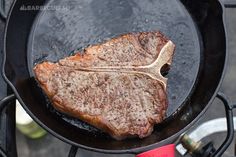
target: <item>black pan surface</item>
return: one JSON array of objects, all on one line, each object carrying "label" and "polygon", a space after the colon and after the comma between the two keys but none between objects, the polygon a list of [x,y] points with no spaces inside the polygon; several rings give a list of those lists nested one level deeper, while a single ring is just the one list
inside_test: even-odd
[{"label": "black pan surface", "polygon": [[[51,0],[47,2],[43,0],[31,1],[17,0],[15,4],[8,22],[5,39],[5,53],[6,64],[4,70],[4,75],[6,80],[12,87],[22,105],[35,120],[42,126],[56,136],[68,142],[84,148],[98,151],[118,153],[139,152],[148,147],[152,147],[166,143],[178,132],[191,122],[205,107],[214,93],[221,77],[224,65],[225,57],[224,49],[225,47],[224,40],[218,46],[214,41],[208,48],[203,44],[198,31],[190,15],[178,0],[158,1],[150,0],[146,1],[136,0],[119,0],[115,1],[105,0]],[[168,96],[169,106],[167,114],[170,120],[161,125],[157,125],[152,135],[144,139],[129,139],[122,141],[115,141],[105,134],[87,124],[73,118],[59,114],[50,107],[51,106],[36,83],[33,76],[32,69],[35,64],[44,60],[56,61],[71,54],[75,50],[93,44],[98,43],[121,34],[131,32],[152,31],[155,30],[160,30],[176,44],[176,49],[172,66],[168,76]],[[44,4],[47,6],[57,6],[57,9],[29,10],[22,10],[22,6],[38,6]],[[220,20],[213,21],[209,28],[216,23],[219,29],[218,33],[224,39],[224,30],[221,21],[222,16],[214,14],[210,16],[216,16]],[[203,36],[203,41],[209,41],[209,36]],[[213,49],[216,56],[214,58],[211,54]],[[209,90],[203,90],[204,86]],[[210,78],[205,77],[208,73]]]},{"label": "black pan surface", "polygon": [[168,95],[169,105],[167,115],[167,117],[171,116],[186,100],[186,99],[190,94],[196,82],[196,79],[199,71],[201,50],[200,43],[196,28],[190,16],[187,12],[179,2],[175,0],[167,1],[153,1],[131,0],[118,0],[114,1],[104,0],[72,0],[68,1],[60,0],[51,0],[46,6],[61,6],[56,10],[46,10],[41,12],[35,22],[30,37],[28,47],[28,61],[29,71],[33,77],[32,69],[35,64],[44,60],[55,61],[70,55],[74,50],[86,47],[87,46],[101,42],[125,33],[133,32],[150,31],[159,30],[162,32],[176,44],[176,49],[172,67],[168,76]]},{"label": "black pan surface", "polygon": [[[171,1],[173,6],[178,7],[170,7],[169,1],[151,1],[145,2],[141,0],[119,0],[115,1],[103,0],[95,0],[91,1],[85,0],[72,0],[68,1],[60,0],[50,0],[46,6],[61,6],[56,10],[45,10],[40,13],[34,23],[34,26],[31,32],[28,45],[28,60],[29,72],[31,72],[31,77],[35,77],[32,71],[34,65],[39,62],[47,60],[56,62],[60,59],[70,55],[74,50],[83,48],[87,46],[101,42],[125,33],[133,32],[150,31],[159,30],[162,32],[176,44],[176,50],[172,66],[168,76],[169,79],[167,88],[169,105],[167,113],[167,118],[169,118],[179,110],[184,104],[194,88],[199,70],[201,53],[200,42],[196,28],[191,18],[188,14],[184,14],[183,7],[176,1]],[[49,104],[48,106],[51,111],[61,117],[66,121],[82,129],[95,132],[96,129],[84,123],[77,119],[59,113]],[[101,132],[98,129],[99,135]]]}]

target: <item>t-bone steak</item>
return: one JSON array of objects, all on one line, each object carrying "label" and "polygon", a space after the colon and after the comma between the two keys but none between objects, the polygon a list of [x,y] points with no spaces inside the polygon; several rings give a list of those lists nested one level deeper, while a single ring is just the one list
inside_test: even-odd
[{"label": "t-bone steak", "polygon": [[56,64],[48,61],[38,64],[34,68],[35,76],[40,85],[56,109],[61,112],[80,119],[96,127],[109,134],[115,139],[120,140],[129,137],[135,137],[144,138],[152,133],[154,125],[163,121],[168,106],[166,89],[167,79],[161,75],[161,71],[167,70],[172,61],[175,45],[163,35],[159,31],[153,32],[145,32],[125,34],[96,45],[87,47],[83,52],[79,52],[72,56],[59,60]]}]

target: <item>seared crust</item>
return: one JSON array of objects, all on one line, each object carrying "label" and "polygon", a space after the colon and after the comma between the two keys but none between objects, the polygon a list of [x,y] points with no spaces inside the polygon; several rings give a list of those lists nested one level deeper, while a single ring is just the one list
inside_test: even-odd
[{"label": "seared crust", "polygon": [[79,52],[74,55],[61,60],[58,62],[62,65],[76,67],[84,67],[107,66],[139,66],[148,65],[152,63],[156,59],[164,45],[169,41],[166,37],[159,32],[143,32],[141,33],[133,33],[125,34],[107,41],[101,44],[91,46],[85,49],[84,50],[83,55]]},{"label": "seared crust", "polygon": [[110,40],[102,44],[88,47],[83,56],[79,53],[61,60],[57,63],[45,62],[36,65],[34,69],[35,77],[44,91],[47,95],[55,108],[61,112],[65,113],[78,118],[108,133],[116,139],[120,140],[129,137],[137,136],[141,138],[145,137],[151,134],[154,124],[160,123],[164,118],[167,107],[166,84],[166,78],[160,75],[160,69],[165,64],[171,64],[172,57],[174,49],[174,44],[158,32],[146,32],[142,33],[137,33],[127,34]]}]

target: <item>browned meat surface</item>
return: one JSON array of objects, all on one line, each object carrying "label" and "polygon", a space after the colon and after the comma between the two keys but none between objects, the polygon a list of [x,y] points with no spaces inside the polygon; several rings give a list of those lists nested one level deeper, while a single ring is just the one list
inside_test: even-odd
[{"label": "browned meat surface", "polygon": [[133,137],[137,136],[143,138],[151,134],[154,124],[160,123],[164,119],[167,108],[166,84],[167,79],[162,76],[160,72],[162,67],[171,64],[174,48],[174,44],[159,32],[144,32],[140,33],[134,33],[126,34],[97,45],[91,46],[85,49],[83,55],[79,53],[61,60],[57,63],[45,62],[36,65],[34,69],[35,76],[41,86],[50,99],[54,107],[59,111],[78,118],[108,133],[114,138],[119,140],[128,137]]}]

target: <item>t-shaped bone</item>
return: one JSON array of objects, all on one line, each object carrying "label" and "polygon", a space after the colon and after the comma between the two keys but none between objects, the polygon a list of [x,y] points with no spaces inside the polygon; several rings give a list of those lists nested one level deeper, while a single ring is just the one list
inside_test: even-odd
[{"label": "t-shaped bone", "polygon": [[163,83],[165,88],[166,88],[167,78],[163,77],[161,74],[161,69],[165,64],[170,65],[172,60],[172,56],[174,51],[175,46],[172,41],[168,41],[163,47],[160,52],[156,57],[156,58],[151,64],[142,66],[108,66],[100,67],[82,68],[75,68],[78,70],[88,71],[99,72],[119,72],[130,73],[141,74],[146,75]]}]

